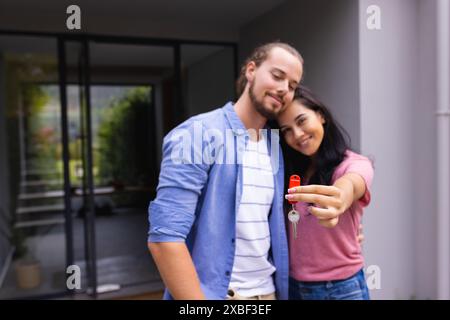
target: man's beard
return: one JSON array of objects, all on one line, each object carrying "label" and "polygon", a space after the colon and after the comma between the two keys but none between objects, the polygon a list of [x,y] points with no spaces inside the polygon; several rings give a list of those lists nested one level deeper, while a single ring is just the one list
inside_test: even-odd
[{"label": "man's beard", "polygon": [[275,120],[278,114],[278,112],[272,110],[266,107],[262,102],[257,99],[254,93],[254,82],[252,82],[249,88],[249,97],[257,112],[264,117],[269,120]]}]

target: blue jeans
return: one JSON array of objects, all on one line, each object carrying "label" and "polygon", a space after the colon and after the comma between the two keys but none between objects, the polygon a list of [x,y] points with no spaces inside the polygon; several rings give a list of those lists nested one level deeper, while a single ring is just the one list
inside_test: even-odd
[{"label": "blue jeans", "polygon": [[363,268],[354,275],[346,279],[340,280],[328,281],[310,282],[298,281],[292,278],[289,279],[289,299],[292,300],[370,300],[368,288],[366,283]]}]

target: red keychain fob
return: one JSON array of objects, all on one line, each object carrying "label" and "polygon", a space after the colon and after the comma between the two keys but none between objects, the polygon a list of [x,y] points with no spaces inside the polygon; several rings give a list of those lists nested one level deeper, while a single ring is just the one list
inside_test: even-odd
[{"label": "red keychain fob", "polygon": [[[300,176],[296,175],[292,175],[290,176],[289,185],[289,189],[300,186],[301,185],[301,181]],[[287,201],[291,204],[294,204],[298,202],[296,201]]]}]

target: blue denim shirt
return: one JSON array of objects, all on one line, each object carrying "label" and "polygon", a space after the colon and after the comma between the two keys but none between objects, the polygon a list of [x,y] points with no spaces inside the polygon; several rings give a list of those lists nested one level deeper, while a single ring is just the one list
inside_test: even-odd
[{"label": "blue denim shirt", "polygon": [[[244,149],[249,136],[248,132],[234,110],[234,105],[230,101],[224,107],[192,117],[181,124],[166,135],[163,144],[163,155],[156,198],[149,203],[149,227],[148,242],[186,242],[200,280],[202,290],[208,299],[225,299],[229,285],[235,254],[236,215],[242,194],[242,161],[238,160]],[[274,170],[274,197],[269,218],[271,240],[270,261],[276,268],[274,279],[278,299],[288,299],[288,246],[283,208],[284,168],[278,133],[269,131],[267,136],[268,146]],[[167,289],[163,298],[171,298]]]}]

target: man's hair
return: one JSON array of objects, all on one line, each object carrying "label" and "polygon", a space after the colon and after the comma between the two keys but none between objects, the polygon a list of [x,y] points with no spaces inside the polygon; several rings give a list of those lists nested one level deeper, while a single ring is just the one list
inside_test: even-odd
[{"label": "man's hair", "polygon": [[258,67],[267,59],[269,54],[273,48],[278,47],[283,49],[290,53],[299,59],[302,64],[304,60],[299,52],[295,48],[288,44],[282,42],[277,41],[273,42],[270,42],[255,48],[251,55],[246,59],[241,68],[239,76],[236,82],[236,91],[238,99],[242,94],[245,89],[247,82],[245,74],[247,65],[252,61],[254,62],[257,67]]}]

